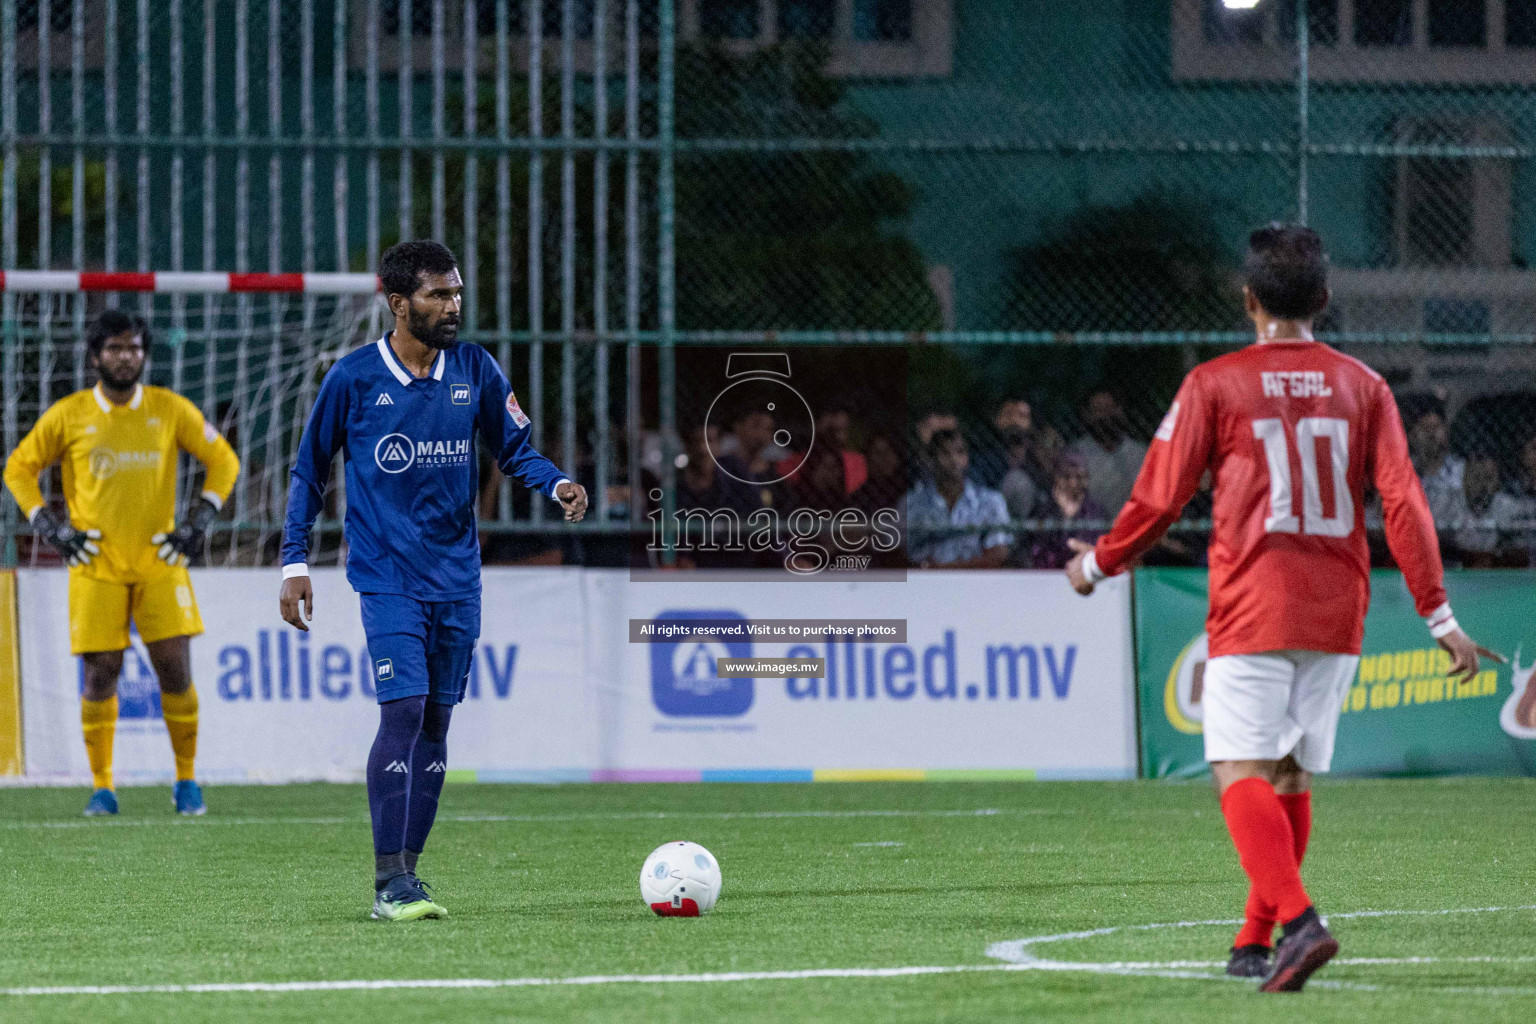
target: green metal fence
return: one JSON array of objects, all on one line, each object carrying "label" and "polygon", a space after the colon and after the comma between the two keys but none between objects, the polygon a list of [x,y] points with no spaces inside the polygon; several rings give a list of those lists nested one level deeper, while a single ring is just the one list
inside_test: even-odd
[{"label": "green metal fence", "polygon": [[[679,438],[712,384],[677,378],[676,346],[911,348],[911,411],[953,413],[977,454],[1006,455],[997,409],[1010,397],[1030,401],[1037,461],[1084,433],[1083,402],[1101,388],[1114,393],[1129,437],[1145,439],[1192,361],[1246,338],[1234,280],[1247,230],[1270,219],[1309,220],[1331,245],[1335,301],[1321,331],[1439,410],[1456,458],[1492,453],[1505,489],[1531,486],[1523,454],[1536,386],[1536,203],[1536,5],[1527,0],[1262,0],[1250,11],[1228,11],[1219,0],[1131,0],[1115,5],[1025,4],[1002,0],[0,0],[0,253],[7,268],[363,270],[399,237],[443,238],[462,258],[471,338],[494,349],[535,412],[539,445],[583,466],[597,493],[599,529],[638,526],[649,473],[672,500]],[[558,529],[536,503],[524,511],[505,487],[484,508],[495,529],[528,535]],[[6,445],[27,427],[22,357],[8,359]],[[855,407],[852,445],[865,444],[880,416]],[[9,298],[18,345],[36,324]],[[262,385],[259,359],[231,401]]]}]

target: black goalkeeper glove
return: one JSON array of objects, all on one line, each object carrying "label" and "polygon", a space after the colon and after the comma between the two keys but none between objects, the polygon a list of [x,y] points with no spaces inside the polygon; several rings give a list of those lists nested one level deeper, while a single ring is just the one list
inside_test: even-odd
[{"label": "black goalkeeper glove", "polygon": [[203,548],[207,529],[217,514],[217,508],[205,498],[201,498],[193,507],[184,521],[170,533],[158,533],[151,538],[152,543],[158,545],[157,554],[160,559],[173,566],[184,566]]},{"label": "black goalkeeper glove", "polygon": [[101,537],[101,531],[94,529],[81,531],[74,528],[67,520],[61,521],[45,506],[36,512],[31,521],[34,531],[41,536],[64,557],[70,567],[88,565],[101,550],[97,542]]}]

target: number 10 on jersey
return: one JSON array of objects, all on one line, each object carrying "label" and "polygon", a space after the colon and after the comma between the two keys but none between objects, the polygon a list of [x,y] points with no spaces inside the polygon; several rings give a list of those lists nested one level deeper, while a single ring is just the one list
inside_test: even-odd
[{"label": "number 10 on jersey", "polygon": [[[1279,417],[1252,420],[1253,434],[1263,443],[1270,479],[1270,512],[1265,521],[1265,531],[1271,533],[1301,533],[1314,536],[1347,537],[1354,529],[1354,507],[1348,484],[1349,448],[1349,421],[1330,417],[1307,417],[1297,421],[1295,431],[1302,477],[1302,517],[1300,521],[1294,513],[1291,466],[1285,425]],[[1334,506],[1332,515],[1324,515],[1318,452],[1318,439],[1327,440]]]}]

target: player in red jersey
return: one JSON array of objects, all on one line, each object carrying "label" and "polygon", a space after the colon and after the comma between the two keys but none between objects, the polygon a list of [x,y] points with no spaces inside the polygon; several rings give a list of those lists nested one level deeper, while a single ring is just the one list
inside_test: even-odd
[{"label": "player in red jersey", "polygon": [[[1263,991],[1296,991],[1339,949],[1303,889],[1299,869],[1311,829],[1310,777],[1330,767],[1341,702],[1356,672],[1369,594],[1369,556],[1364,525],[1364,489],[1368,480],[1380,492],[1388,543],[1430,632],[1451,657],[1450,674],[1469,678],[1489,653],[1459,629],[1446,598],[1434,523],[1412,464],[1395,399],[1383,379],[1366,365],[1312,339],[1311,322],[1328,304],[1327,261],[1319,235],[1304,227],[1270,225],[1251,234],[1246,264],[1245,308],[1257,331],[1257,343],[1200,365],[1189,373],[1155,435],[1129,499],[1109,532],[1091,547],[1078,541],[1066,575],[1078,593],[1089,594],[1097,581],[1128,569],[1176,520],[1207,470],[1214,474],[1214,528],[1209,548],[1209,655],[1204,676],[1204,741],[1227,824],[1251,888],[1244,926],[1236,938],[1228,973],[1263,978]],[[1277,921],[1284,933],[1271,963],[1270,942]]]}]

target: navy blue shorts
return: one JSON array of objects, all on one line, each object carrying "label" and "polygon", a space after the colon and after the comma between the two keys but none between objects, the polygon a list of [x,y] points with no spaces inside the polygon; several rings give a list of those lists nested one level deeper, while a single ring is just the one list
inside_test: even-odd
[{"label": "navy blue shorts", "polygon": [[404,595],[360,593],[361,616],[374,673],[378,703],[414,696],[427,696],[432,702],[451,706],[463,701],[474,648],[480,634],[481,606],[479,595],[454,601],[423,601]]}]

